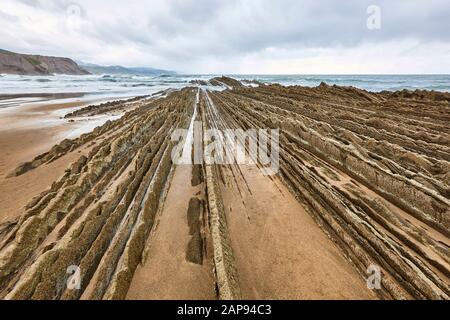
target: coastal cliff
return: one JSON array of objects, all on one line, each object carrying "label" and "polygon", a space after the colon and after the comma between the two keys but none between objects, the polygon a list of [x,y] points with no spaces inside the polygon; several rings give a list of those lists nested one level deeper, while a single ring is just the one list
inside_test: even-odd
[{"label": "coastal cliff", "polygon": [[20,54],[0,49],[0,73],[7,74],[30,75],[43,75],[58,74],[81,75],[90,74],[86,70],[82,69],[78,64],[71,59],[67,58],[35,55]]}]

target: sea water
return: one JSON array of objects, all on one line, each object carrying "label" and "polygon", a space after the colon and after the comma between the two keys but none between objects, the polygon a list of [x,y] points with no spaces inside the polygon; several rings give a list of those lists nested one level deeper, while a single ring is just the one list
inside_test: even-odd
[{"label": "sea water", "polygon": [[[190,85],[190,81],[197,79],[207,80],[218,75],[171,75],[149,76],[115,75],[91,75],[79,76],[63,75],[41,76],[0,75],[0,95],[29,94],[37,95],[44,93],[80,93],[84,100],[102,100],[108,98],[123,98],[150,94],[170,88],[179,89]],[[267,84],[274,83],[285,85],[317,86],[322,82],[345,86],[351,86],[377,92],[385,90],[392,91],[406,89],[412,90],[421,89],[450,92],[450,75],[234,75],[229,75],[239,80],[256,80]],[[35,97],[22,98],[22,100],[27,99],[34,101]]]}]

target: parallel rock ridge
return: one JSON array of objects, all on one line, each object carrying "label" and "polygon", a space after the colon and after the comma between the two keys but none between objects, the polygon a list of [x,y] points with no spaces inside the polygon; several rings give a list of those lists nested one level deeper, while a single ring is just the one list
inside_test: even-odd
[{"label": "parallel rock ridge", "polygon": [[[372,265],[382,270],[381,287],[376,292],[381,299],[450,299],[450,107],[448,94],[423,92],[374,93],[352,88],[323,85],[315,88],[262,85],[251,89],[225,79],[218,80],[230,88],[222,92],[212,92],[189,88],[169,93],[166,97],[123,102],[137,104],[119,120],[111,121],[78,139],[65,141],[28,163],[21,175],[87,145],[91,146],[90,153],[79,158],[51,188],[29,202],[23,215],[18,220],[0,226],[0,297],[10,299],[125,299],[135,271],[157,225],[155,217],[164,203],[164,190],[170,187],[171,171],[176,168],[171,159],[172,148],[171,134],[175,128],[188,128],[196,105],[204,129],[280,129],[280,170],[276,178],[285,185],[365,280]],[[239,277],[233,256],[233,244],[229,237],[223,199],[220,192],[221,177],[219,165],[204,165],[198,169],[205,178],[208,234],[207,241],[212,243],[214,273],[218,298],[229,299],[240,298]],[[119,101],[111,104],[83,109],[76,116],[96,114],[123,107]],[[73,290],[66,285],[71,279],[67,269],[75,265],[81,270],[82,280],[79,289]]]},{"label": "parallel rock ridge", "polygon": [[[242,298],[239,286],[238,276],[233,255],[233,251],[226,219],[223,200],[220,192],[217,166],[213,165],[204,165],[205,176],[206,180],[206,187],[209,211],[209,217],[211,233],[210,237],[212,243],[214,258],[214,267],[217,289],[219,298],[225,300],[241,299]],[[215,119],[211,117],[211,112],[209,112],[204,94],[202,94],[199,105],[201,117],[204,129],[219,129],[216,124]]]},{"label": "parallel rock ridge", "polygon": [[[378,94],[352,88],[322,85],[315,88],[271,86],[262,86],[258,88],[240,88],[210,95],[226,122],[240,128],[280,128],[281,160],[280,177],[326,232],[338,245],[364,276],[371,265],[379,266],[382,271],[382,296],[388,298],[449,299],[450,249],[450,161],[450,104],[445,100],[428,99],[422,94],[409,93],[408,98],[388,93]],[[441,94],[448,99],[449,94]]]},{"label": "parallel rock ridge", "polygon": [[[119,120],[107,123],[90,134],[76,140],[78,144],[95,144],[88,157],[81,156],[51,188],[30,202],[24,215],[0,237],[0,288],[2,296],[11,299],[75,299],[83,297],[92,299],[111,298],[124,298],[131,278],[142,254],[144,244],[152,225],[171,166],[171,133],[173,129],[186,127],[192,112],[195,89],[185,89],[164,100],[149,102],[137,109],[129,112]],[[67,290],[66,285],[68,277],[67,268],[71,266],[79,266],[83,276],[81,290]]]},{"label": "parallel rock ridge", "polygon": [[191,80],[190,83],[192,84],[204,86],[216,86],[220,87],[220,86],[229,88],[238,87],[242,87],[243,83],[235,79],[229,77],[223,76],[219,77],[215,77],[206,81],[207,80]]}]

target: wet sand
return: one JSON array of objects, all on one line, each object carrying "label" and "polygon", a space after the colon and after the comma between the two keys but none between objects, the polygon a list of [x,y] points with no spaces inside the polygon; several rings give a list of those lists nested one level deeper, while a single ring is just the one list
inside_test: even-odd
[{"label": "wet sand", "polygon": [[102,124],[107,119],[85,119],[74,122],[62,118],[65,114],[89,104],[89,102],[76,101],[61,103],[54,101],[48,101],[43,103],[29,104],[23,106],[4,108],[0,110],[0,223],[15,219],[23,213],[25,204],[31,199],[50,187],[53,182],[63,175],[69,164],[87,151],[83,148],[56,161],[40,167],[26,175],[18,176],[9,176],[18,165],[31,159],[47,151],[54,145],[65,139],[72,139],[84,133],[91,131],[94,127]]},{"label": "wet sand", "polygon": [[242,175],[234,175],[228,170],[223,170],[225,184],[222,185],[222,192],[234,255],[243,299],[259,300],[276,299],[298,299],[302,300],[321,299],[377,299],[375,293],[367,288],[366,283],[349,262],[343,257],[338,248],[323,232],[311,217],[281,182],[264,176],[258,167],[243,165],[239,167]]},{"label": "wet sand", "polygon": [[[449,299],[449,289],[448,185],[449,167],[448,128],[450,96],[419,92],[373,93],[353,88],[322,85],[316,88],[271,86],[246,88],[226,79],[230,89],[221,92],[191,87],[169,93],[160,99],[134,101],[130,112],[75,140],[55,146],[45,155],[33,161],[11,181],[16,193],[41,187],[55,178],[52,189],[31,201],[18,223],[0,227],[0,296],[9,299],[240,299]],[[256,166],[204,164],[195,169],[174,165],[171,155],[174,145],[170,134],[176,129],[189,127],[197,112],[203,129],[256,128],[280,128],[280,167],[276,177],[265,177]],[[12,121],[4,121],[11,139],[4,139],[5,149],[12,140],[29,139],[27,154],[18,147],[2,161],[4,174],[21,159],[45,149],[42,140],[21,134],[35,115],[47,115],[46,126],[32,127],[45,140],[62,134],[55,123],[68,121],[67,126],[86,124],[79,119],[49,119],[48,115],[70,110],[47,106],[18,116],[24,128],[17,128]],[[80,291],[64,287],[68,265],[79,265],[83,276]],[[368,269],[374,266],[382,273],[378,290],[367,289],[366,282]],[[10,198],[6,204],[12,208],[25,199],[7,190]],[[124,102],[103,108],[105,112],[122,110]],[[217,138],[220,147],[232,148],[223,138]],[[198,201],[204,201],[203,214]]]},{"label": "wet sand", "polygon": [[210,300],[215,299],[216,295],[214,288],[214,277],[212,272],[213,266],[210,256],[203,257],[201,264],[188,261],[187,257],[190,235],[187,214],[190,199],[194,197],[201,198],[203,185],[192,187],[188,182],[191,178],[192,166],[184,165],[175,168],[174,176],[171,181],[168,193],[162,211],[156,219],[155,225],[147,242],[144,262],[137,268],[127,295],[127,299],[149,300],[166,299]]}]

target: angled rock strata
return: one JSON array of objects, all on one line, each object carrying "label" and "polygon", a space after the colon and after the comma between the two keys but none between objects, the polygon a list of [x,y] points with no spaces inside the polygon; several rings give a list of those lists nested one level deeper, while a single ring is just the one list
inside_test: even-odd
[{"label": "angled rock strata", "polygon": [[[90,152],[80,156],[52,186],[30,201],[22,215],[15,220],[0,226],[0,297],[8,299],[125,299],[138,267],[145,268],[144,257],[162,220],[167,194],[177,189],[170,182],[180,167],[172,162],[172,152],[176,142],[170,139],[174,129],[188,128],[195,113],[203,129],[280,129],[280,166],[277,176],[257,179],[290,191],[273,200],[273,204],[293,200],[303,208],[309,217],[356,274],[352,279],[365,285],[368,270],[374,266],[381,271],[381,285],[372,296],[382,299],[450,299],[450,100],[448,94],[419,91],[374,93],[350,87],[321,85],[315,88],[266,85],[250,88],[226,77],[213,79],[230,88],[222,92],[191,88],[170,92],[158,99],[142,98],[89,107],[69,115],[79,117],[99,114],[113,110],[130,110],[118,120],[111,121],[76,139],[63,141],[44,154],[17,168],[13,175],[21,175],[87,146]],[[197,196],[189,196],[190,201],[179,205],[186,221],[188,247],[194,250],[182,256],[211,276],[217,299],[251,298],[242,256],[244,247],[239,246],[236,225],[231,214],[247,214],[243,212],[230,212],[237,202],[248,206],[248,194],[262,189],[249,176],[256,172],[236,164],[192,164],[192,176],[187,176],[186,183],[199,190]],[[72,266],[81,271],[81,281],[75,290],[68,284],[74,279],[68,271]],[[236,193],[242,195],[242,200],[226,192],[236,184]],[[267,226],[256,226],[253,230],[265,232]],[[259,211],[249,206],[248,211],[256,215]],[[228,141],[219,141],[226,150]],[[264,288],[264,276],[258,288]],[[226,177],[234,177],[230,184]],[[307,244],[297,243],[299,248]],[[283,264],[274,267],[283,269]]]}]

